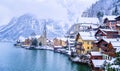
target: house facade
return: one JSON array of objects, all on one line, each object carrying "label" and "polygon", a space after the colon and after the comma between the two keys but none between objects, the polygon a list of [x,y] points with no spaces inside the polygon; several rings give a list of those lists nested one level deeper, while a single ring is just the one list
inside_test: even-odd
[{"label": "house facade", "polygon": [[118,16],[104,16],[103,19],[103,23],[107,26],[112,29],[116,29],[116,20],[114,19]]},{"label": "house facade", "polygon": [[63,47],[67,46],[66,39],[64,40],[61,38],[54,38],[53,41],[53,46],[59,46]]},{"label": "house facade", "polygon": [[95,37],[100,40],[100,39],[107,38],[116,38],[118,34],[119,34],[117,30],[107,29],[97,29],[99,30],[95,33]]},{"label": "house facade", "polygon": [[78,33],[78,37],[77,41],[78,43],[82,43],[82,47],[84,50],[84,54],[87,53],[93,49],[93,43],[96,39],[95,38],[92,34],[93,33],[87,32],[80,32]]},{"label": "house facade", "polygon": [[115,18],[116,20],[116,30],[120,31],[120,16],[119,16]]},{"label": "house facade", "polygon": [[91,52],[90,53],[90,59],[93,60],[91,59],[102,60],[103,58],[103,57],[101,53],[102,52],[93,51]]}]

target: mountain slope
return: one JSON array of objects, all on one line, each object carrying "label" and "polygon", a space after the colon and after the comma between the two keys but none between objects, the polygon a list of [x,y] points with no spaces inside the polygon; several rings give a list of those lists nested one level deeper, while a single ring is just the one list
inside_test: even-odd
[{"label": "mountain slope", "polygon": [[40,26],[39,22],[36,18],[31,15],[27,14],[23,15],[18,18],[15,18],[10,21],[8,25],[7,25],[3,28],[0,30],[0,35],[1,33],[0,38],[5,38],[10,40],[11,39],[15,39],[20,37],[18,36],[22,36],[27,37],[31,35],[33,33],[40,34],[38,30],[40,30]]},{"label": "mountain slope", "polygon": [[32,35],[32,34],[41,35],[43,34],[44,28],[45,23],[46,25],[47,36],[48,38],[61,37],[65,35],[63,34],[65,34],[67,30],[65,29],[68,29],[68,24],[62,21],[57,21],[50,19],[38,19],[33,15],[29,14],[25,14],[17,18],[13,18],[8,24],[8,25],[5,26],[0,29],[0,40],[4,39],[7,40],[15,40],[19,38],[20,36],[24,37],[28,37]]},{"label": "mountain slope", "polygon": [[83,12],[82,16],[85,17],[97,17],[98,12],[99,13],[103,13],[105,15],[120,15],[120,0],[100,0],[98,1],[90,7],[90,8]]}]

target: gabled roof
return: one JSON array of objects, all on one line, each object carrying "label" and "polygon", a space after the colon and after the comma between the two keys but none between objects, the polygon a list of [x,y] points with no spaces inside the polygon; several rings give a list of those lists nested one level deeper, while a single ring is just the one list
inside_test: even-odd
[{"label": "gabled roof", "polygon": [[100,30],[108,32],[108,31],[113,32],[117,32],[117,30],[109,29],[100,29]]},{"label": "gabled roof", "polygon": [[81,31],[80,33],[79,31],[80,36],[82,39],[83,40],[96,40],[95,36],[94,35],[95,33],[91,31],[89,32],[85,32]]},{"label": "gabled roof", "polygon": [[114,19],[119,20],[120,20],[120,16],[118,16]]},{"label": "gabled roof", "polygon": [[120,42],[120,39],[114,38],[104,38],[103,40],[109,43],[111,42],[115,42],[119,40]]},{"label": "gabled roof", "polygon": [[103,32],[106,36],[108,34],[105,32],[119,32],[117,30],[109,29],[99,29],[96,33],[99,31]]},{"label": "gabled roof", "polygon": [[92,56],[102,56],[101,52],[93,51],[91,53]]},{"label": "gabled roof", "polygon": [[120,47],[120,41],[112,41],[111,43],[113,46],[114,47]]},{"label": "gabled roof", "polygon": [[120,40],[118,41],[112,41],[111,43],[114,49],[115,48],[116,48],[116,52],[119,52],[120,50]]},{"label": "gabled roof", "polygon": [[95,66],[93,67],[100,67],[104,65],[105,60],[94,60],[96,59],[92,60],[93,65]]}]

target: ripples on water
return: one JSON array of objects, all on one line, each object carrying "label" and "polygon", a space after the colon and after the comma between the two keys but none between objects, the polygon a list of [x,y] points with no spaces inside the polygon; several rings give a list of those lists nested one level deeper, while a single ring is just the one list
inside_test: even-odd
[{"label": "ripples on water", "polygon": [[84,65],[80,65],[73,63],[69,60],[67,56],[66,56],[62,54],[52,52],[54,51],[38,50],[27,50],[22,48],[18,48],[14,47],[12,43],[4,42],[0,42],[0,71],[91,71],[88,69],[90,68]]}]

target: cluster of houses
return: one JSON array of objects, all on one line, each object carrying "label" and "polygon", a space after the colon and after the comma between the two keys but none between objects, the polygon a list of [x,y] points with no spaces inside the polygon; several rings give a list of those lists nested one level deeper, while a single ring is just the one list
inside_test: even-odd
[{"label": "cluster of houses", "polygon": [[[41,48],[42,50],[42,47],[47,46],[55,48],[63,48],[67,46],[67,42],[66,44],[67,39],[65,38],[57,38],[59,37],[52,39],[54,40],[49,40],[43,36],[37,35],[33,35],[35,36],[31,36],[27,38],[23,37],[20,36],[15,45],[18,46],[25,47],[23,48],[31,49],[33,47],[35,49],[37,49]],[[36,47],[37,47],[38,48],[36,48]],[[44,49],[45,49],[45,48],[44,47]]]},{"label": "cluster of houses", "polygon": [[105,70],[107,63],[108,62],[112,60],[116,57],[116,52],[120,52],[120,16],[105,16],[102,18],[102,22],[99,22],[98,18],[85,17],[79,18],[78,22],[76,24],[72,25],[65,36],[65,38],[55,38],[52,40],[47,40],[46,37],[42,36],[38,36],[33,39],[34,38],[28,38],[23,41],[22,44],[24,44],[24,46],[30,46],[35,38],[37,41],[37,45],[41,45],[42,46],[46,45],[50,46],[54,48],[62,48],[66,47],[70,50],[69,51],[76,53],[78,55],[85,55],[89,57],[92,69],[95,71],[101,71]]},{"label": "cluster of houses", "polygon": [[43,36],[38,35],[34,36],[31,36],[27,38],[20,36],[16,43],[15,44],[16,46],[20,46],[25,48],[29,48],[28,49],[32,46],[36,47],[39,46],[43,46],[47,44],[46,38]]},{"label": "cluster of houses", "polygon": [[[66,37],[70,39],[69,44],[71,45],[75,44],[75,45],[70,47],[70,48],[74,48],[76,49],[76,53],[79,55],[83,54],[84,55],[89,55],[90,60],[92,65],[91,65],[93,70],[97,71],[101,71],[105,69],[105,65],[107,64],[107,61],[110,61],[116,57],[116,52],[119,52],[120,50],[120,16],[104,16],[102,19],[102,20],[101,24],[97,18],[80,18],[77,24],[74,24],[71,28],[67,33]],[[73,40],[74,38],[74,42],[71,41],[71,39]]]}]

